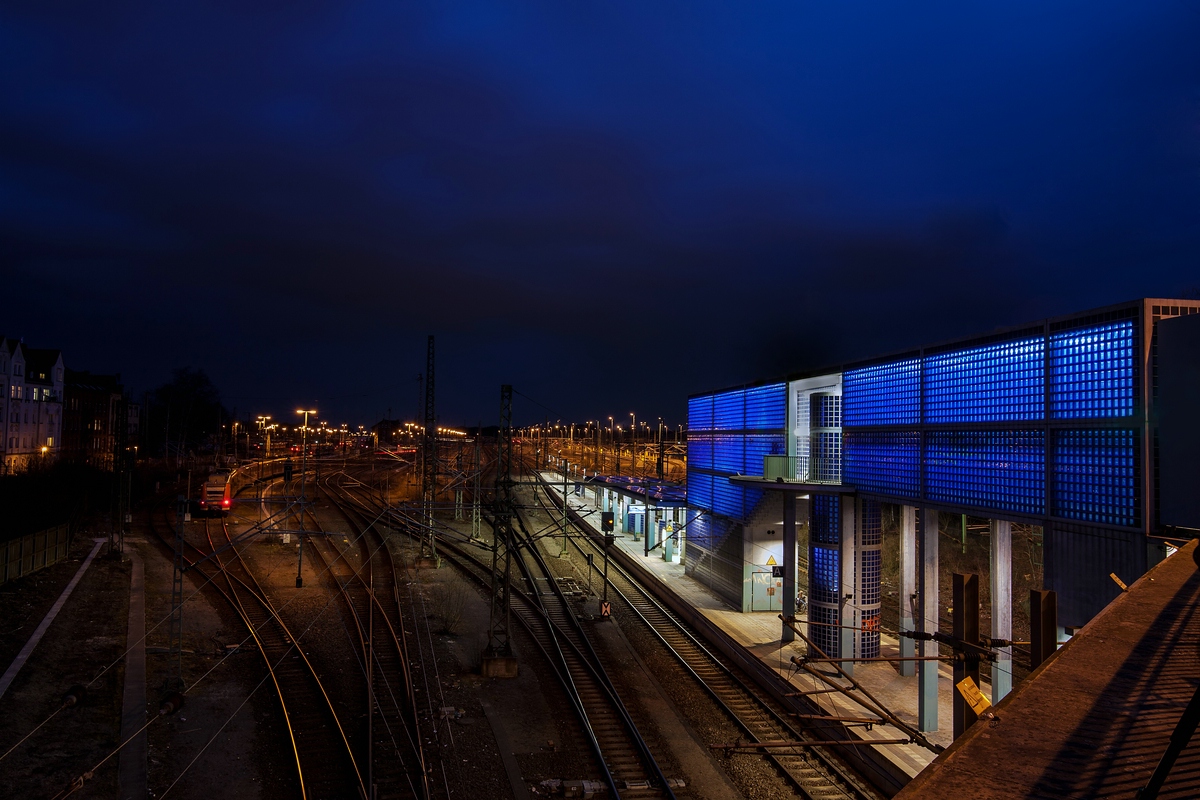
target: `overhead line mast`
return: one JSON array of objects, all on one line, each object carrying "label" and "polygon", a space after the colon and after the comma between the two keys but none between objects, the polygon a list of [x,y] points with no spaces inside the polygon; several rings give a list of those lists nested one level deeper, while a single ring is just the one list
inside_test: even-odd
[{"label": "overhead line mast", "polygon": [[421,540],[420,560],[429,559],[436,565],[437,559],[435,536],[433,524],[433,510],[436,491],[437,463],[437,432],[435,398],[435,338],[431,334],[428,338],[426,375],[425,379],[425,405],[422,462],[422,493],[424,524],[428,527]]},{"label": "overhead line mast", "polygon": [[510,636],[510,613],[513,497],[512,492],[512,387],[504,384],[501,388],[501,418],[498,436],[498,464],[496,483],[491,568],[491,603],[488,644],[483,654],[481,671],[485,677],[517,677],[517,661],[512,651]]}]

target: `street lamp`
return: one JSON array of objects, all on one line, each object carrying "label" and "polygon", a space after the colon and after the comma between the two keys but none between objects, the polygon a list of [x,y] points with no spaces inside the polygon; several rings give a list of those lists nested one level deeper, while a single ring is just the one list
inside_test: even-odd
[{"label": "street lamp", "polygon": [[306,482],[306,458],[307,454],[306,443],[306,436],[308,428],[308,419],[310,415],[317,415],[317,410],[296,409],[296,414],[304,414],[304,424],[302,428],[302,462],[300,508],[299,547],[298,568],[296,580],[296,587],[301,589],[303,584],[302,569],[303,537],[304,529],[305,490]]}]

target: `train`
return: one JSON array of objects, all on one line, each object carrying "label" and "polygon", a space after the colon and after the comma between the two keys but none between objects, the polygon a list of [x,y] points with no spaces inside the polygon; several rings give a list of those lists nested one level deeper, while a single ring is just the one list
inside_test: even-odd
[{"label": "train", "polygon": [[202,486],[199,501],[200,509],[202,513],[223,515],[228,514],[232,504],[231,475],[230,470],[218,470],[209,474],[208,478]]}]

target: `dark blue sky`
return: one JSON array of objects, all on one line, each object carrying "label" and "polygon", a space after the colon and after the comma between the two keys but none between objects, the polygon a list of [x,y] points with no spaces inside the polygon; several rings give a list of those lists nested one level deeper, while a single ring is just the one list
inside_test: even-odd
[{"label": "dark blue sky", "polygon": [[416,413],[426,334],[438,335],[439,415],[448,422],[494,421],[499,383],[508,382],[555,413],[518,398],[517,417],[682,416],[686,394],[1137,297],[1200,293],[1200,5],[1177,1],[970,4],[452,3],[220,3],[200,9],[160,3],[8,3],[0,13],[0,257],[4,272],[0,334],[62,349],[68,366],[121,373],[138,390],[163,382],[175,366],[203,367],[239,412],[279,412],[315,402],[334,423]]}]

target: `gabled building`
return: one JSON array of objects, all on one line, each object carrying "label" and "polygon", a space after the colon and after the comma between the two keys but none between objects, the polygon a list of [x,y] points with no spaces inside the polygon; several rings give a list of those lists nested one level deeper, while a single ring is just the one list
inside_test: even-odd
[{"label": "gabled building", "polygon": [[46,463],[57,458],[61,445],[63,383],[65,377],[61,351],[49,349],[27,348],[21,340],[0,338],[0,375],[2,398],[0,405],[4,429],[2,441],[3,473],[9,473],[24,470],[37,463]]}]

